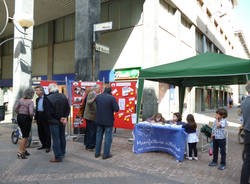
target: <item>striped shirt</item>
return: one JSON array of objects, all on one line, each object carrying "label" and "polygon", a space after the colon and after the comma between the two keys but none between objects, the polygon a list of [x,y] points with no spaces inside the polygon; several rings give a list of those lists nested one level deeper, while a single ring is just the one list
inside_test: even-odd
[{"label": "striped shirt", "polygon": [[218,122],[220,123],[221,127],[218,128],[216,125],[216,120],[214,121],[212,129],[212,134],[215,138],[216,139],[225,139],[226,137],[225,127],[227,126],[227,122],[226,119],[222,119]]}]

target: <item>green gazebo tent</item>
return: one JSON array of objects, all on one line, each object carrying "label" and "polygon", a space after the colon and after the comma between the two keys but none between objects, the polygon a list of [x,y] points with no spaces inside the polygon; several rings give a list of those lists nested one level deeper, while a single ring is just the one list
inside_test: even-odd
[{"label": "green gazebo tent", "polygon": [[141,70],[139,76],[138,94],[137,101],[137,123],[139,117],[143,88],[144,84],[144,80],[148,80],[166,83],[174,85],[179,87],[179,111],[182,113],[185,92],[185,87],[199,86],[222,85],[245,84],[250,76],[250,60],[246,60],[222,54],[212,53],[206,53],[179,61],[171,63],[144,69]]}]

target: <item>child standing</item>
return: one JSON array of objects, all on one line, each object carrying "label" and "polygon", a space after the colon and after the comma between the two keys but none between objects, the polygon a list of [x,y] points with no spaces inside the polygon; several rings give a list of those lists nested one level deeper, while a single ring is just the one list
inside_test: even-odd
[{"label": "child standing", "polygon": [[227,117],[227,110],[222,108],[216,111],[216,119],[213,124],[212,131],[212,136],[211,138],[213,142],[213,158],[212,162],[209,163],[209,166],[215,166],[217,165],[218,157],[218,153],[220,147],[221,159],[220,166],[217,168],[220,170],[224,170],[226,165],[226,136],[225,127],[227,126],[227,122],[225,118]]},{"label": "child standing", "polygon": [[[197,146],[196,146],[198,141],[198,137],[196,131],[197,125],[194,119],[194,116],[192,114],[188,114],[187,119],[186,117],[187,122],[188,123],[184,125],[181,127],[185,128],[185,130],[188,134],[188,139],[187,139],[189,151],[188,160],[193,160],[191,159],[198,160],[197,153]],[[194,156],[192,159],[192,154],[194,151]]]}]

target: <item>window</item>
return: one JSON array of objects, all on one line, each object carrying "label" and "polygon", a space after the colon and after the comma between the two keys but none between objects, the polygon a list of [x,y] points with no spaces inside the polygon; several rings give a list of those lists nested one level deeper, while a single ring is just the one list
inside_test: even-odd
[{"label": "window", "polygon": [[34,38],[33,47],[35,48],[44,47],[42,46],[47,46],[48,44],[48,23],[44,23],[46,24],[42,24],[34,27]]},{"label": "window", "polygon": [[214,48],[214,52],[217,53],[218,53],[218,49],[219,50],[215,45]]},{"label": "window", "polygon": [[210,40],[209,41],[207,37],[206,42],[207,52],[212,52],[212,42]]},{"label": "window", "polygon": [[218,24],[216,20],[214,20],[214,24],[217,29],[218,25]]},{"label": "window", "polygon": [[182,27],[183,25],[186,29],[190,29],[192,25],[184,16],[181,16],[181,21]]},{"label": "window", "polygon": [[55,42],[58,43],[65,41],[67,41],[74,40],[75,36],[75,15],[73,14],[57,19],[55,22]]},{"label": "window", "polygon": [[176,11],[176,8],[175,8],[168,3],[164,0],[160,0],[160,3],[169,14],[174,15]]},{"label": "window", "polygon": [[119,29],[134,26],[140,24],[142,24],[142,20],[143,6],[145,0],[117,0],[115,1],[106,1],[101,4],[101,19],[103,22],[112,21],[113,23],[113,29]]},{"label": "window", "polygon": [[[9,41],[5,42],[2,46],[2,55],[5,56],[12,55],[13,53],[14,45],[13,47],[14,43],[12,39],[11,41]],[[4,38],[7,39],[9,38]]]},{"label": "window", "polygon": [[208,8],[207,7],[206,12],[208,17],[211,18],[212,16],[212,15]]},{"label": "window", "polygon": [[203,0],[197,0],[197,3],[202,7],[204,3]]},{"label": "window", "polygon": [[198,30],[197,29],[195,34],[196,42],[195,46],[197,54],[201,54],[203,51],[203,44],[202,33]]},{"label": "window", "polygon": [[223,34],[224,33],[222,29],[220,27],[220,32],[222,36]]}]

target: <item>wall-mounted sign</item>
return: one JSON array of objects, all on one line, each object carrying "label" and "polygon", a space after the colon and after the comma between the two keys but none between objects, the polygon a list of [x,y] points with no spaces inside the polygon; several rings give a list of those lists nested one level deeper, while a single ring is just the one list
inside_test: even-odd
[{"label": "wall-mounted sign", "polygon": [[110,51],[109,47],[96,43],[95,45],[95,49],[98,51],[108,54],[109,54],[109,49]]},{"label": "wall-mounted sign", "polygon": [[116,70],[115,73],[115,80],[127,80],[138,79],[139,75],[139,68],[135,68],[133,69],[126,69]]},{"label": "wall-mounted sign", "polygon": [[104,23],[94,24],[94,29],[95,33],[96,31],[100,31],[111,30],[112,28],[112,22],[106,22]]}]

